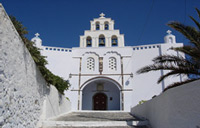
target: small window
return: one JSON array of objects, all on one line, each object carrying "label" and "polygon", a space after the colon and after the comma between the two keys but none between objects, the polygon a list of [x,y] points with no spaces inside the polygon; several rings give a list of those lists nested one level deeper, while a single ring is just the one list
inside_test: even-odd
[{"label": "small window", "polygon": [[98,22],[96,22],[96,30],[100,30],[100,23]]},{"label": "small window", "polygon": [[99,38],[99,47],[104,47],[105,45],[105,39],[104,35],[100,35]]},{"label": "small window", "polygon": [[94,58],[90,57],[87,59],[87,69],[90,71],[94,71],[95,63]]},{"label": "small window", "polygon": [[112,36],[112,46],[118,46],[118,41],[117,36]]},{"label": "small window", "polygon": [[91,47],[92,45],[92,38],[91,37],[87,37],[86,41],[86,45],[87,47]]},{"label": "small window", "polygon": [[110,57],[109,60],[109,69],[113,71],[117,70],[117,65],[116,58],[112,57]]},{"label": "small window", "polygon": [[109,30],[109,23],[107,22],[104,23],[104,28],[105,30]]}]

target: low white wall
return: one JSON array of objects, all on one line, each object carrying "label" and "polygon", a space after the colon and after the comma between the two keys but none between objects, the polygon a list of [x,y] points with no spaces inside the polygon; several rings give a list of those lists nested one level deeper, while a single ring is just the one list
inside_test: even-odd
[{"label": "low white wall", "polygon": [[174,88],[170,89],[158,96],[146,102],[141,105],[137,105],[137,106],[131,109],[131,113],[136,116],[143,117],[149,120],[152,127],[153,128],[200,128],[200,80],[199,80]]},{"label": "low white wall", "polygon": [[45,96],[42,112],[41,119],[41,121],[44,120],[48,119],[52,117],[56,117],[56,116],[70,111],[71,109],[71,104],[69,100],[63,95],[60,94],[54,86],[50,86],[50,90],[49,94]]},{"label": "low white wall", "polygon": [[36,66],[29,52],[22,41],[20,37],[6,13],[2,5],[0,3],[0,127],[5,128],[35,128],[39,121],[39,120],[43,120],[57,115],[66,112],[70,110],[70,103],[64,96],[60,96],[58,92],[55,88],[51,86],[49,87]]},{"label": "low white wall", "polygon": [[39,121],[37,125],[37,127],[42,127],[42,122],[49,119],[56,117],[59,115],[66,113],[70,111],[71,111],[71,103],[65,96],[60,94],[54,86],[50,86],[49,89],[48,94],[44,95],[44,98],[40,117]]}]

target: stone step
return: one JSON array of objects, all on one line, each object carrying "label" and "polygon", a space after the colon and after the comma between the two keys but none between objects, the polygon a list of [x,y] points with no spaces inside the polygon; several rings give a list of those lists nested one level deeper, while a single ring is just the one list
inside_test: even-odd
[{"label": "stone step", "polygon": [[145,128],[147,127],[144,127],[148,125],[148,121],[139,119],[133,116],[129,113],[128,112],[112,111],[80,111],[78,112],[73,112],[66,114],[60,116],[50,120],[44,121],[42,125],[43,127],[41,128],[102,128],[100,127],[107,128],[132,128],[130,127],[137,128]]},{"label": "stone step", "polygon": [[124,128],[135,127],[140,127],[148,125],[148,122],[144,121],[126,121],[128,122],[124,121],[45,121],[42,126],[44,126],[41,128],[60,128],[77,127],[107,127],[105,128],[110,127],[117,127],[122,128],[126,127]]}]

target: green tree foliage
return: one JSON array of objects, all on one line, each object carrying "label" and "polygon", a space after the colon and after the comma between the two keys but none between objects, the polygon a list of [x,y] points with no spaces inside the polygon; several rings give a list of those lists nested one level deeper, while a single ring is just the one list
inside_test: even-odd
[{"label": "green tree foliage", "polygon": [[28,33],[27,28],[22,25],[22,23],[17,20],[14,16],[10,16],[10,18],[14,25],[17,31],[21,37],[23,41],[30,53],[32,57],[40,71],[44,78],[48,84],[54,85],[61,94],[64,94],[64,91],[68,89],[69,85],[68,81],[63,80],[61,77],[55,75],[44,66],[48,63],[47,62],[44,56],[42,56],[38,48],[34,46],[34,42],[31,41],[26,38],[26,36]]},{"label": "green tree foliage", "polygon": [[[162,55],[157,57],[152,60],[154,64],[146,66],[142,68],[137,71],[138,74],[150,72],[149,71],[165,70],[170,71],[158,79],[158,83],[170,76],[176,76],[185,75],[190,76],[186,80],[179,82],[174,83],[168,86],[165,90],[178,86],[179,86],[185,83],[200,79],[200,22],[195,19],[191,16],[190,15],[191,20],[195,23],[197,27],[196,28],[192,26],[185,25],[179,22],[173,21],[175,22],[171,22],[167,25],[179,32],[186,37],[189,41],[190,45],[186,45],[181,47],[173,48],[170,49],[184,54],[189,58],[186,59],[182,56],[166,55]],[[198,16],[199,20],[200,18],[200,10],[196,9]]]}]

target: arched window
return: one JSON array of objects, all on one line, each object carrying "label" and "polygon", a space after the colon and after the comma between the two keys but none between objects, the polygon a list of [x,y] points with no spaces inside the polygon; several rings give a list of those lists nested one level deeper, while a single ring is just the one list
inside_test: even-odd
[{"label": "arched window", "polygon": [[109,69],[113,71],[117,70],[117,65],[116,58],[112,57],[110,57],[109,60]]},{"label": "arched window", "polygon": [[100,30],[100,23],[98,22],[96,22],[96,30]]},{"label": "arched window", "polygon": [[89,35],[86,39],[86,45],[87,47],[91,47],[92,45],[92,39]]},{"label": "arched window", "polygon": [[105,45],[105,39],[104,35],[100,35],[99,38],[99,47],[104,47]]},{"label": "arched window", "polygon": [[106,21],[104,24],[104,28],[105,30],[109,30],[109,23]]},{"label": "arched window", "polygon": [[117,36],[112,36],[112,46],[118,46],[118,41]]},{"label": "arched window", "polygon": [[90,71],[94,71],[95,66],[95,62],[94,58],[90,57],[88,58],[87,59],[87,69]]}]

